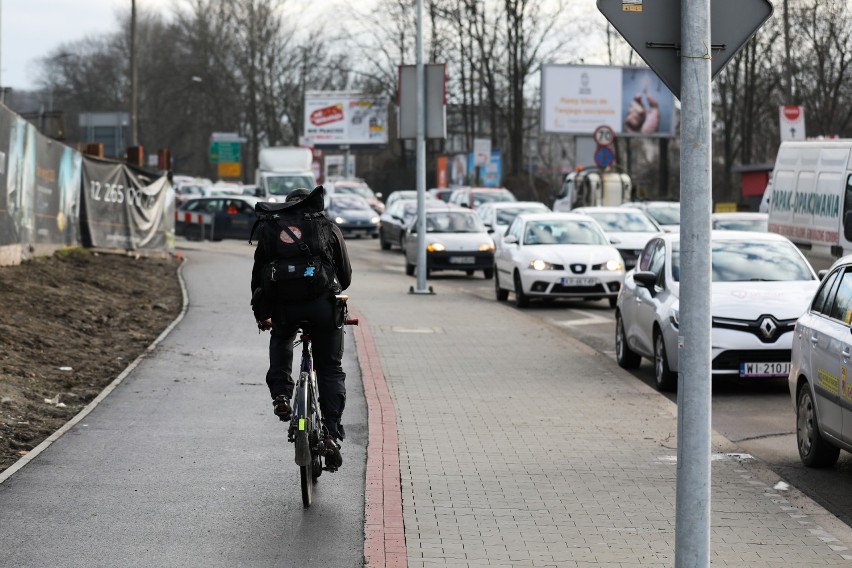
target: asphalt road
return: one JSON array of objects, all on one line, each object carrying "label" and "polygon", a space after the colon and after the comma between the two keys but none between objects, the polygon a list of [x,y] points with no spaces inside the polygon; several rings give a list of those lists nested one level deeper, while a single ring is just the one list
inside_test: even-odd
[{"label": "asphalt road", "polygon": [[[795,416],[788,389],[786,379],[752,381],[727,379],[713,381],[712,422],[714,429],[741,447],[743,451],[763,461],[789,483],[813,499],[848,525],[852,526],[852,455],[842,451],[838,466],[825,470],[804,468],[798,457],[795,435]],[[591,302],[557,301],[553,302],[534,302],[524,311],[554,329],[578,339],[614,360],[614,312],[605,301]],[[380,251],[377,241],[349,241],[350,252],[357,263],[368,263],[376,269],[397,272],[403,272],[403,257],[398,250]],[[470,278],[461,272],[440,272],[435,274],[430,282],[452,287],[475,296],[494,301],[493,281],[483,279],[481,272]],[[653,367],[650,361],[644,359],[638,370],[625,372],[653,387]],[[676,402],[676,393],[663,394]],[[515,295],[510,294],[510,303]]]}]

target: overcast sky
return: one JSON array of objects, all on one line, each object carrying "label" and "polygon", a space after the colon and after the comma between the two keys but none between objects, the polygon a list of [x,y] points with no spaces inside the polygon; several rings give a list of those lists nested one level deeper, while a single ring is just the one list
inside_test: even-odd
[{"label": "overcast sky", "polygon": [[[91,34],[115,32],[116,14],[123,9],[129,11],[131,0],[1,0],[0,25],[0,84],[17,89],[35,89],[36,71],[36,61],[60,44],[80,39]],[[137,0],[137,5],[160,9],[170,6],[172,0]]]},{"label": "overcast sky", "polygon": [[[117,14],[130,9],[131,0],[0,0],[0,81],[0,85],[20,90],[36,88],[37,70],[37,61],[61,44],[82,39],[90,35],[115,33],[118,19]],[[288,4],[293,8],[301,4],[297,9],[302,14],[314,12],[324,3],[331,3],[335,0],[289,0]],[[170,10],[177,0],[137,0],[137,9],[142,10]],[[572,0],[580,2],[588,2],[593,12],[594,0]],[[366,0],[358,0],[362,6]]]}]

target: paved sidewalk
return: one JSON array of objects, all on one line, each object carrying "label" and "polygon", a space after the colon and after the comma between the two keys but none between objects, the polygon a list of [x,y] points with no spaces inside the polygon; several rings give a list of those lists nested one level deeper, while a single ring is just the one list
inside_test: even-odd
[{"label": "paved sidewalk", "polygon": [[[409,296],[410,277],[359,270],[357,262],[351,301],[368,322],[397,415],[405,539],[409,567],[583,567],[672,566],[674,562],[676,406],[622,370],[608,358],[510,306],[466,296],[435,280],[436,296]],[[727,455],[737,448],[718,435],[713,442],[720,459],[713,462],[712,564],[716,566],[799,566],[852,565],[852,530],[795,490],[775,490],[779,478],[758,462]]]}]

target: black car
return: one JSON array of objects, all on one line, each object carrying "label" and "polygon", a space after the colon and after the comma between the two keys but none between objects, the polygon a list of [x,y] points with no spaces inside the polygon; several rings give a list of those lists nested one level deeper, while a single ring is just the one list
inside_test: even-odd
[{"label": "black car", "polygon": [[221,240],[225,238],[248,239],[252,227],[256,219],[254,208],[259,199],[248,196],[213,196],[190,199],[181,205],[175,212],[175,235],[183,236],[189,240],[200,240],[204,238],[212,240]]},{"label": "black car", "polygon": [[364,237],[369,236],[375,239],[378,235],[379,217],[377,213],[363,197],[353,194],[331,194],[326,197],[325,213],[328,218],[337,224],[344,236],[357,237]]}]

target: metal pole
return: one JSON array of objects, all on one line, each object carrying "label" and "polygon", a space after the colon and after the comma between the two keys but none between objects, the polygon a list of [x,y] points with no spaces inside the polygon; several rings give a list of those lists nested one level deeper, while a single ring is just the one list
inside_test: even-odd
[{"label": "metal pole", "polygon": [[130,59],[131,73],[130,130],[130,146],[138,146],[138,126],[137,122],[138,88],[137,33],[137,23],[136,0],[131,0],[131,22]]},{"label": "metal pole", "polygon": [[711,191],[711,155],[710,106],[711,102],[710,15],[710,0],[681,0],[681,93],[682,113],[681,144],[681,206],[680,259],[681,268],[679,358],[677,472],[675,544],[675,568],[707,568],[710,564],[711,469],[711,302],[710,293],[711,271],[710,235]]},{"label": "metal pole", "polygon": [[417,226],[417,248],[416,289],[411,290],[415,293],[431,293],[426,284],[426,235],[425,192],[426,179],[425,170],[425,76],[423,58],[422,23],[423,17],[423,7],[422,0],[417,0],[416,7],[416,66],[417,88],[417,121],[416,144],[416,184],[418,209]]}]

